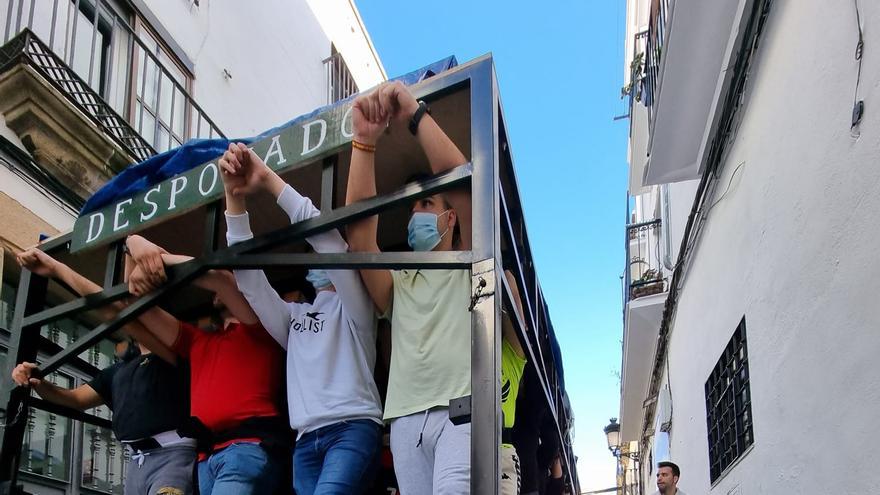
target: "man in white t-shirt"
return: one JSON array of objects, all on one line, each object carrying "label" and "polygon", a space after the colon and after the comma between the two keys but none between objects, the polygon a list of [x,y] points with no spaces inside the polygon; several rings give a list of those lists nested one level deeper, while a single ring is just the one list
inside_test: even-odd
[{"label": "man in white t-shirt", "polygon": [[657,480],[658,491],[653,495],[687,495],[676,487],[680,476],[680,469],[675,463],[668,461],[662,461],[658,463]]},{"label": "man in white t-shirt", "polygon": [[[297,495],[358,493],[378,452],[382,421],[381,401],[373,375],[376,356],[377,324],[372,303],[357,272],[353,270],[310,270],[307,278],[317,292],[313,303],[285,302],[272,287],[262,270],[234,270],[236,283],[267,331],[287,352],[287,391],[290,425],[298,434],[294,455],[294,484]],[[226,194],[227,242],[231,245],[253,238],[244,198],[258,190],[271,193],[292,224],[320,215],[320,211],[311,202],[287,184],[252,151],[241,143],[231,144],[220,163]],[[349,248],[337,230],[332,230],[306,238],[318,253],[344,253]]]}]

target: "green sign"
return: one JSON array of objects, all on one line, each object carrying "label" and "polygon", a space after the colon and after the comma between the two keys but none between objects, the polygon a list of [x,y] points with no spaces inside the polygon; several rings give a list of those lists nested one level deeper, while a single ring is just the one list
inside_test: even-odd
[{"label": "green sign", "polygon": [[[217,162],[218,158],[213,161],[202,164],[156,185],[146,191],[129,198],[121,200],[78,218],[75,222],[72,235],[71,252],[99,246],[191,210],[214,200],[223,195],[223,186]],[[252,144],[251,148],[273,169],[280,172],[305,163],[314,161],[335,152],[350,141],[352,136],[351,101],[302,122],[288,126]]]}]

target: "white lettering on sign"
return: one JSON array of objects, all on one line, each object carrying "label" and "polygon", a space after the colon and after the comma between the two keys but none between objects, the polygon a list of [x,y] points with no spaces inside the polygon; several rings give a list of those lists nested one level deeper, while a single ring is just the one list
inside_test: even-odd
[{"label": "white lettering on sign", "polygon": [[171,193],[170,197],[168,210],[173,210],[176,206],[176,196],[181,193],[187,184],[187,178],[183,175],[172,180],[171,189]]},{"label": "white lettering on sign", "polygon": [[276,166],[280,166],[286,162],[282,149],[280,145],[280,135],[275,135],[272,139],[269,149],[263,160],[269,166],[269,158],[273,156],[277,155],[278,159]]},{"label": "white lettering on sign", "polygon": [[[216,186],[218,175],[217,165],[214,163],[209,163],[208,166],[204,167],[200,174],[199,179],[199,193],[203,196],[208,195],[214,188]],[[212,177],[210,186],[204,189],[204,181],[205,173],[210,169],[212,172]]]},{"label": "white lettering on sign", "polygon": [[113,229],[113,233],[123,228],[128,227],[129,221],[127,220],[122,224],[119,223],[120,217],[124,214],[124,205],[132,204],[133,198],[128,199],[120,202],[116,205],[114,218]]},{"label": "white lettering on sign", "polygon": [[[345,113],[344,113],[340,123],[340,129],[341,133],[344,138],[353,138],[353,127],[352,114],[353,106],[349,106]],[[349,126],[350,131],[346,131],[346,120],[348,120]]]},{"label": "white lettering on sign", "polygon": [[[89,225],[88,234],[86,242],[91,242],[98,238],[101,233],[103,229],[104,223],[104,217],[103,213],[98,212],[91,215],[89,221]],[[95,229],[96,224],[95,223],[96,218],[98,220],[97,229]]]},{"label": "white lettering on sign", "polygon": [[[323,119],[318,119],[307,124],[303,125],[304,134],[303,137],[303,150],[301,156],[312,152],[321,147],[326,136],[327,124]],[[311,127],[316,124],[320,126],[320,136],[317,143],[314,146],[310,147],[310,137]]]},{"label": "white lettering on sign", "polygon": [[151,189],[144,195],[144,202],[150,206],[151,210],[149,214],[141,213],[140,216],[140,221],[143,222],[155,216],[158,211],[158,204],[155,202],[150,200],[150,196],[151,194],[160,192],[161,188],[161,184]]}]

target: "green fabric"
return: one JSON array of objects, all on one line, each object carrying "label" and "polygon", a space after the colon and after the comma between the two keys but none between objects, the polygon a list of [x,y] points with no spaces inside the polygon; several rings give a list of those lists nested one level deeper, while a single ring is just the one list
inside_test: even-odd
[{"label": "green fabric", "polygon": [[469,395],[471,391],[471,318],[469,310],[471,278],[469,270],[401,270],[391,272],[394,284],[392,305],[389,309],[391,324],[392,350],[389,381],[384,416],[385,420],[420,412],[438,406],[448,407],[449,400]]},{"label": "green fabric", "polygon": [[502,341],[501,363],[502,403],[501,405],[504,416],[504,428],[512,428],[515,423],[515,415],[517,398],[522,377],[526,363],[525,359],[518,356],[506,339]]}]

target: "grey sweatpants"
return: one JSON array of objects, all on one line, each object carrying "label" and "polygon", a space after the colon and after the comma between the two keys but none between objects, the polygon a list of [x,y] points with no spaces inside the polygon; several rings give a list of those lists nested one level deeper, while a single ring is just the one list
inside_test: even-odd
[{"label": "grey sweatpants", "polygon": [[175,445],[132,454],[131,458],[126,467],[126,475],[124,483],[124,495],[191,495],[193,491],[193,479],[196,456],[195,447],[184,445]]},{"label": "grey sweatpants", "polygon": [[458,495],[470,493],[470,448],[471,424],[455,425],[449,421],[448,408],[435,408],[430,410],[394,419],[391,423],[391,449],[394,461],[394,468],[401,494],[410,495]]}]

